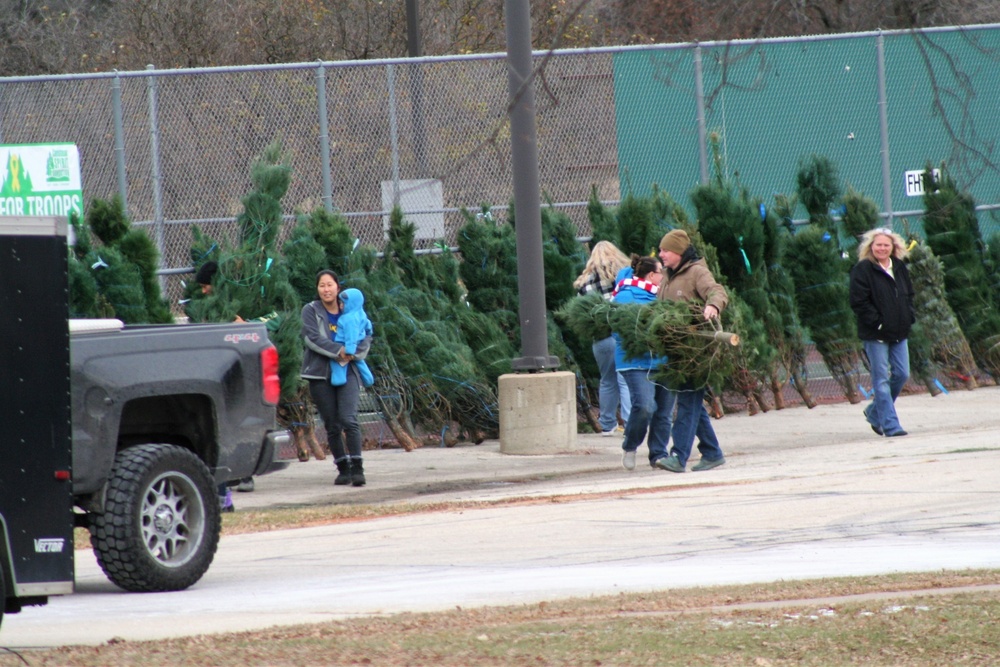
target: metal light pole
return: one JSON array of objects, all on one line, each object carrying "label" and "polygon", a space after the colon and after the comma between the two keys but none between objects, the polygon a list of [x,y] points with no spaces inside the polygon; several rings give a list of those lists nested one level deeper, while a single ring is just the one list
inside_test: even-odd
[{"label": "metal light pole", "polygon": [[532,66],[530,11],[528,0],[505,0],[508,77],[509,81],[511,141],[519,293],[522,357],[512,360],[513,369],[530,371],[558,368],[558,358],[549,355],[547,345],[545,286],[542,253],[539,176],[533,84],[531,80]]},{"label": "metal light pole", "polygon": [[[423,121],[423,91],[424,87],[422,66],[418,64],[412,67],[409,82],[412,104],[413,141],[416,176],[422,178],[430,177],[425,147],[426,142]],[[407,28],[407,39],[408,57],[417,58],[424,56],[419,21],[419,0],[406,0]]]}]

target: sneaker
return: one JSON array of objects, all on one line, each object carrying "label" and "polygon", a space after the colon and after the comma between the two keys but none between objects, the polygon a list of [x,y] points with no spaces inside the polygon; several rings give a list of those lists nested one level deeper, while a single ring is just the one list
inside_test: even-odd
[{"label": "sneaker", "polygon": [[622,462],[623,468],[630,471],[635,469],[636,465],[636,451],[634,450],[629,451],[625,449],[622,456]]},{"label": "sneaker", "polygon": [[668,471],[677,473],[681,473],[685,472],[685,467],[681,465],[676,455],[671,455],[655,460],[654,465],[658,468]]},{"label": "sneaker", "polygon": [[620,426],[618,426],[613,429],[608,431],[602,431],[601,434],[603,437],[622,436],[624,435],[624,429]]},{"label": "sneaker", "polygon": [[885,436],[888,437],[896,437],[905,436],[909,434],[905,431],[906,430],[901,429],[900,430],[890,433],[886,433]]},{"label": "sneaker", "polygon": [[714,460],[709,460],[702,457],[699,462],[692,467],[692,471],[703,471],[712,469],[724,465],[726,461],[724,457]]},{"label": "sneaker", "polygon": [[255,487],[253,477],[249,477],[241,480],[239,484],[235,487],[238,492],[253,492]]}]

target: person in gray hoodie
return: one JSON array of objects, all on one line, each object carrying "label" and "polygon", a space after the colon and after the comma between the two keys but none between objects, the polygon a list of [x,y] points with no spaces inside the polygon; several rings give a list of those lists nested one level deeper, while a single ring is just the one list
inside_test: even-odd
[{"label": "person in gray hoodie", "polygon": [[[353,354],[349,353],[344,343],[336,340],[339,320],[345,311],[339,280],[333,271],[325,269],[318,273],[316,283],[318,299],[306,304],[302,309],[302,335],[304,350],[301,377],[308,382],[310,394],[324,423],[331,452],[338,471],[334,484],[360,486],[366,485],[363,465],[361,433],[357,415],[362,379],[356,364],[348,362],[365,360],[373,338],[368,334],[355,346]],[[331,382],[331,363],[343,364],[347,371],[343,384],[335,386]]]}]

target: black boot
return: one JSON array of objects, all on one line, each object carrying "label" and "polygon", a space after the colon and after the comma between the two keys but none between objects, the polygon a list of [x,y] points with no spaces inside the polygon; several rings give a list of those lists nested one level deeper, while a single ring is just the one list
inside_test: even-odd
[{"label": "black boot", "polygon": [[363,469],[363,462],[361,458],[352,458],[350,463],[351,469],[351,484],[356,487],[364,486],[366,482]]},{"label": "black boot", "polygon": [[351,469],[351,464],[349,458],[345,458],[336,462],[337,469],[339,473],[334,482],[335,485],[348,485],[352,482]]}]

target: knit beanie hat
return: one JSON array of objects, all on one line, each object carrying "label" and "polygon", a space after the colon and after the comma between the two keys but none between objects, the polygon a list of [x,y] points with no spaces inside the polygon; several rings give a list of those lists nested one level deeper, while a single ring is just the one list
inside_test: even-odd
[{"label": "knit beanie hat", "polygon": [[196,273],[195,280],[199,285],[210,285],[212,282],[214,277],[218,270],[218,264],[214,261],[208,261],[203,264]]},{"label": "knit beanie hat", "polygon": [[677,229],[669,232],[661,239],[660,246],[661,250],[674,252],[679,255],[683,254],[691,244],[689,237],[685,231]]}]

